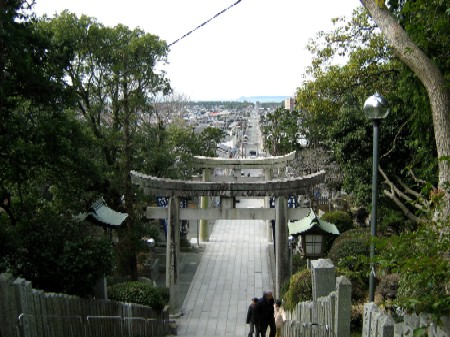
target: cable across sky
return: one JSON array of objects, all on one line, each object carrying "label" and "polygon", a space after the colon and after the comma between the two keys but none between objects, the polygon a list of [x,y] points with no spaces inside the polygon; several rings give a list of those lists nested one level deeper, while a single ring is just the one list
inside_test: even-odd
[{"label": "cable across sky", "polygon": [[212,17],[188,32],[173,42],[168,45],[168,47],[170,47],[175,44],[179,42],[181,40],[185,38],[200,28],[204,26],[211,21],[231,8],[235,6],[241,2],[243,0],[239,0],[234,3],[216,14]]}]

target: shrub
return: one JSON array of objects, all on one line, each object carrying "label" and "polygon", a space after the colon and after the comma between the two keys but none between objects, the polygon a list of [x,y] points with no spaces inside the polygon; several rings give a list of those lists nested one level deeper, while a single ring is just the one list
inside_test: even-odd
[{"label": "shrub", "polygon": [[349,213],[342,211],[334,211],[332,212],[327,212],[321,216],[321,219],[325,221],[329,222],[335,225],[338,229],[341,234],[350,229],[353,228],[353,222],[352,218]]},{"label": "shrub", "polygon": [[15,227],[11,227],[8,223],[2,223],[0,217],[0,256],[2,257],[0,260],[0,273],[7,271],[10,266],[10,264],[14,263],[19,245],[19,239],[16,232]]},{"label": "shrub", "polygon": [[370,233],[368,229],[350,229],[337,238],[334,242],[328,254],[328,256],[333,262],[337,268],[338,273],[349,278],[352,284],[352,299],[355,301],[359,301],[364,299],[368,288],[367,286],[369,269],[367,263],[370,252]]},{"label": "shrub", "polygon": [[35,288],[51,292],[60,292],[82,296],[86,296],[90,294],[95,283],[106,274],[111,272],[113,265],[112,247],[111,243],[100,228],[84,222],[78,222],[57,214],[52,210],[43,208],[31,219],[22,221],[16,228],[17,234],[21,241],[11,272],[32,282]]},{"label": "shrub", "polygon": [[[341,211],[334,211],[332,212],[327,212],[321,216],[321,220],[326,221],[335,225],[339,231],[340,234],[342,234],[352,228],[353,228],[353,221],[351,216],[347,212]],[[326,235],[324,244],[325,246],[325,251],[329,251],[332,245],[336,238],[336,235]]]},{"label": "shrub", "polygon": [[293,272],[294,274],[302,270],[307,268],[307,260],[303,258],[302,257],[300,254],[295,254],[297,255],[293,255],[292,259],[293,267]]},{"label": "shrub", "polygon": [[368,257],[370,252],[370,233],[368,229],[350,229],[339,236],[334,242],[328,254],[328,256],[336,266],[347,268],[351,271],[359,271],[362,266],[363,260],[361,256]]},{"label": "shrub", "polygon": [[169,292],[167,288],[155,287],[152,283],[146,282],[132,281],[118,284],[108,287],[108,299],[130,303],[134,303],[148,306],[157,311],[161,311],[169,303]]},{"label": "shrub", "polygon": [[289,287],[287,291],[283,296],[285,303],[285,308],[288,310],[293,310],[299,302],[308,301],[312,299],[312,288],[311,273],[309,269],[305,269],[295,274],[290,278]]},{"label": "shrub", "polygon": [[155,221],[150,221],[152,222],[144,222],[142,226],[142,232],[141,236],[144,237],[153,238],[156,242],[160,241],[160,235],[159,222]]},{"label": "shrub", "polygon": [[337,267],[336,271],[337,275],[347,277],[351,281],[352,287],[352,300],[355,305],[361,302],[366,301],[368,293],[369,283],[369,279],[368,270],[363,269],[359,271],[350,271],[349,269]]},{"label": "shrub", "polygon": [[383,238],[376,240],[378,262],[382,270],[388,273],[398,273],[398,287],[395,304],[408,312],[427,312],[437,317],[450,315],[450,295],[447,288],[450,283],[450,265],[447,256],[450,245],[450,236],[448,232],[449,225],[448,221],[443,223],[430,221],[420,225],[416,231],[406,231],[398,235]]}]

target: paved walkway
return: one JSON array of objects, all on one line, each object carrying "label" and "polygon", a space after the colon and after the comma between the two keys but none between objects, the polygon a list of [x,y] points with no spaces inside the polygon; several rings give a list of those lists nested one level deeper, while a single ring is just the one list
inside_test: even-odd
[{"label": "paved walkway", "polygon": [[[184,314],[177,321],[177,336],[194,337],[204,336],[213,337],[238,336],[247,336],[249,326],[245,322],[248,307],[252,297],[261,297],[264,289],[273,289],[273,285],[269,270],[269,246],[265,221],[257,220],[218,220],[215,224],[208,243],[204,243],[206,248],[191,284],[181,310]],[[246,204],[259,207],[249,200]],[[242,203],[240,207],[247,207]]]}]

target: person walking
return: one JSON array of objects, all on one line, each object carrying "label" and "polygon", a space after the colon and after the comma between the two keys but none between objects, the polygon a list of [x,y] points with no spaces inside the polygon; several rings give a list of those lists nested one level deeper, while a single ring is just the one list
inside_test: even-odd
[{"label": "person walking", "polygon": [[284,309],[281,305],[281,300],[277,299],[275,302],[274,308],[274,312],[276,331],[276,337],[281,337],[282,335],[282,328],[286,319],[286,317]]},{"label": "person walking", "polygon": [[265,290],[262,298],[257,301],[255,308],[255,331],[257,337],[266,337],[266,330],[270,327],[269,337],[275,337],[276,329],[275,325],[274,308],[274,302],[273,295],[271,290]]},{"label": "person walking", "polygon": [[[249,306],[247,314],[246,323],[250,325],[250,329],[248,335],[248,337],[253,337],[253,335],[255,331],[255,308],[258,301],[258,298],[253,298],[250,305]],[[258,335],[255,337],[259,337]]]}]

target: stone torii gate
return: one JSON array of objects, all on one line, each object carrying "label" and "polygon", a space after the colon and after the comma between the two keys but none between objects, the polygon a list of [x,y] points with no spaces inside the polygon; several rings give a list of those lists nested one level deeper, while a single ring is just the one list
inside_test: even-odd
[{"label": "stone torii gate", "polygon": [[[324,181],[325,171],[321,171],[307,176],[292,179],[288,178],[262,181],[244,181],[240,182],[226,181],[186,181],[157,178],[131,170],[132,182],[143,188],[145,194],[169,197],[168,208],[147,207],[146,214],[147,218],[162,219],[168,219],[167,233],[166,270],[166,285],[170,291],[170,308],[179,308],[180,262],[180,220],[200,220],[213,221],[221,219],[234,220],[275,220],[275,296],[279,297],[282,283],[289,277],[288,242],[288,221],[292,219],[300,219],[308,215],[309,208],[287,208],[287,200],[288,196],[307,194],[311,187]],[[221,208],[180,208],[179,197],[189,197],[191,196],[200,197],[221,196]],[[249,197],[275,197],[275,208],[233,208],[233,198],[238,197]],[[284,161],[285,157],[270,157],[261,159],[258,166],[252,164],[253,168],[263,168],[266,163],[271,170],[274,166],[273,164],[276,159]],[[236,168],[246,166],[257,159],[238,159],[241,163],[233,161]]]},{"label": "stone torii gate", "polygon": [[[294,151],[286,155],[255,158],[232,158],[208,157],[198,156],[194,157],[194,165],[198,168],[202,169],[202,181],[206,182],[210,181],[227,183],[231,182],[238,183],[249,182],[272,181],[275,170],[285,169],[288,163],[296,158],[296,152]],[[238,174],[213,176],[211,173],[212,170],[219,168],[226,170],[226,172],[235,173],[235,171],[250,170],[254,169],[263,170],[263,175],[259,177],[241,176]],[[208,221],[202,218],[199,223],[199,241],[208,241]],[[272,231],[270,221],[267,219],[267,239],[272,242]],[[202,208],[208,208],[208,200],[207,196],[202,196],[200,204]],[[264,205],[266,208],[270,207],[269,202],[269,197],[266,195]]]}]

